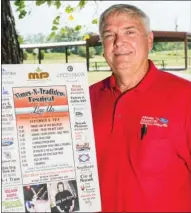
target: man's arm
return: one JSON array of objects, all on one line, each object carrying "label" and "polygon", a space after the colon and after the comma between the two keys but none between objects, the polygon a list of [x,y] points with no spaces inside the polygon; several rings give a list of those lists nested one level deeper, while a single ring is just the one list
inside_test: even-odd
[{"label": "man's arm", "polygon": [[72,205],[70,207],[69,212],[72,212],[74,208],[75,202],[73,198],[72,203]]},{"label": "man's arm", "polygon": [[28,212],[30,212],[31,208],[29,206],[28,202],[26,202],[25,205]]},{"label": "man's arm", "polygon": [[59,197],[58,199],[58,194],[55,195],[55,200],[56,206],[59,212],[63,212],[65,211],[61,209],[58,202]]},{"label": "man's arm", "polygon": [[56,205],[57,208],[59,212],[64,212],[64,210],[61,210],[60,206]]},{"label": "man's arm", "polygon": [[[191,92],[190,93],[190,94],[188,98],[189,101],[187,110],[188,113],[187,114],[186,129],[187,138],[187,142],[190,155],[189,160],[190,164],[189,162],[188,165],[190,173],[191,173]],[[190,91],[191,91],[191,87],[190,86]]]}]

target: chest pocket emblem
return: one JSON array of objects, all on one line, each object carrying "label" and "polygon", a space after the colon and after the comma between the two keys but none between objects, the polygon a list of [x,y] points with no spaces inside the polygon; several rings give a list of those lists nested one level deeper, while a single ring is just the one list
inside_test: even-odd
[{"label": "chest pocket emblem", "polygon": [[142,116],[140,123],[141,124],[149,125],[153,126],[166,127],[164,128],[168,127],[168,119],[160,117],[154,117],[146,116]]}]

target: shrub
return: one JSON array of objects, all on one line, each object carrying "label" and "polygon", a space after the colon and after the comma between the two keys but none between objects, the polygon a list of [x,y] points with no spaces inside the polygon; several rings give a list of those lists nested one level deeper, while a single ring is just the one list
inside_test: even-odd
[{"label": "shrub", "polygon": [[51,49],[45,49],[45,53],[51,53]]},{"label": "shrub", "polygon": [[[86,47],[82,46],[84,47],[79,47],[78,50],[78,54],[82,57],[86,57]],[[96,52],[94,48],[92,47],[90,47],[89,50],[89,57],[92,58],[93,58]]]},{"label": "shrub", "polygon": [[27,60],[28,56],[27,51],[24,51],[23,54],[23,60]]},{"label": "shrub", "polygon": [[33,49],[27,49],[26,52],[29,53],[33,53]]},{"label": "shrub", "polygon": [[97,46],[95,47],[94,48],[96,53],[94,54],[98,55],[102,55],[103,53],[103,47],[101,46]]},{"label": "shrub", "polygon": [[86,49],[83,45],[83,47],[78,47],[78,55],[80,55],[82,57],[86,57]]},{"label": "shrub", "polygon": [[76,55],[77,53],[78,55],[78,46],[75,46],[71,48],[71,53]]},{"label": "shrub", "polygon": [[90,47],[89,50],[89,54],[90,58],[93,58],[94,57],[96,52],[94,48],[92,47]]}]

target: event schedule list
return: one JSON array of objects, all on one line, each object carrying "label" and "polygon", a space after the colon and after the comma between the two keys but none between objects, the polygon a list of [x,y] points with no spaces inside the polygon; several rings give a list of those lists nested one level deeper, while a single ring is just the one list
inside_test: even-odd
[{"label": "event schedule list", "polygon": [[[58,91],[57,86],[50,89],[45,87],[25,88],[13,88],[15,105],[16,119],[20,151],[21,165],[23,184],[41,182],[52,180],[57,180],[65,178],[74,178],[74,160],[72,142],[68,108],[66,96],[66,88],[61,85],[59,92],[64,95],[62,100],[56,100],[57,96],[54,96],[54,103],[46,102],[36,102],[32,107],[28,100],[31,96],[35,96],[34,91],[37,93],[42,90],[48,92],[52,95],[51,91]],[[25,94],[21,97],[17,94]],[[52,105],[54,104],[58,104],[58,101],[60,105]],[[43,167],[43,175],[41,172]],[[31,94],[28,97],[26,94]]]}]

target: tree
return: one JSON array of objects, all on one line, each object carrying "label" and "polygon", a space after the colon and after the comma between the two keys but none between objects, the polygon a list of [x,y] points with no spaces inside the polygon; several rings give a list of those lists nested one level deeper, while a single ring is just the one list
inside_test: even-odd
[{"label": "tree", "polygon": [[46,37],[45,35],[41,33],[39,33],[35,34],[26,36],[24,40],[28,43],[32,44],[35,43],[41,43],[46,42],[48,38],[47,39],[47,35]]},{"label": "tree", "polygon": [[1,1],[2,11],[1,9],[2,13],[1,31],[2,33],[1,38],[2,50],[1,48],[2,58],[2,64],[18,64],[22,62],[22,57],[23,59],[22,52],[20,49],[18,40],[18,36],[16,32],[15,25],[15,21],[12,12],[10,2],[9,0],[3,0]]},{"label": "tree", "polygon": [[74,29],[75,28],[67,27],[67,26],[63,28],[59,31],[58,32],[54,37],[55,38],[51,38],[48,40],[59,42],[64,42],[77,41],[82,39],[82,36],[80,36],[79,31]]},{"label": "tree", "polygon": [[188,49],[191,49],[191,42],[188,42]]},{"label": "tree", "polygon": [[[22,52],[19,45],[18,38],[15,28],[15,24],[14,17],[13,18],[10,2],[10,0],[2,0],[2,25],[1,29],[2,33],[2,37],[1,41],[2,45],[2,63],[22,63]],[[67,5],[65,8],[65,13],[67,13],[69,17],[69,21],[74,19],[73,14],[74,11],[81,10],[85,7],[88,1],[86,0],[81,0],[77,1],[78,5],[75,7],[71,7],[71,5]],[[28,13],[29,15],[31,11],[27,11],[26,4],[27,0],[14,0],[14,4],[17,8],[18,15],[20,19],[24,18]],[[53,6],[59,9],[65,2],[61,0],[36,0],[35,2],[36,6],[40,6],[41,5],[46,4],[49,6]],[[52,26],[52,31],[50,37],[51,38],[53,38],[57,33],[60,27],[60,15],[57,15],[53,21]],[[81,25],[77,25],[74,29],[76,30],[74,31],[79,31],[83,28],[82,27]],[[92,20],[92,24],[97,24],[97,20],[96,18]],[[89,38],[86,35],[85,38]],[[96,3],[96,0],[93,1]]]},{"label": "tree", "polygon": [[[80,32],[75,30],[74,28],[69,27],[65,26],[67,27],[61,29],[57,34],[56,32],[56,35],[52,38],[49,37],[49,41],[56,42],[66,42],[77,41],[82,40],[82,36],[80,36]],[[65,51],[65,47],[57,47],[53,49],[52,52],[63,52]],[[68,49],[68,53],[70,52],[72,48],[70,46]]]}]

